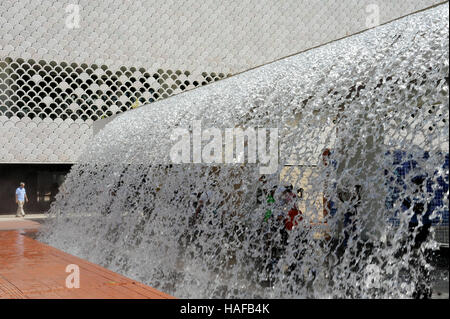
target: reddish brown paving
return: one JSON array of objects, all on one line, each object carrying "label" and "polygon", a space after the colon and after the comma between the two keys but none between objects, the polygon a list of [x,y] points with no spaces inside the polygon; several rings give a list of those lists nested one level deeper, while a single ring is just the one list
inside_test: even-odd
[{"label": "reddish brown paving", "polygon": [[[27,220],[13,220],[11,221],[0,221],[0,299],[9,298],[86,298],[155,299],[167,299],[173,297],[141,283],[132,280],[102,267],[49,246],[24,235],[24,231],[35,232],[40,224]],[[74,264],[79,266],[80,274],[80,288],[66,288],[66,278],[71,274],[65,271],[68,264]]]}]

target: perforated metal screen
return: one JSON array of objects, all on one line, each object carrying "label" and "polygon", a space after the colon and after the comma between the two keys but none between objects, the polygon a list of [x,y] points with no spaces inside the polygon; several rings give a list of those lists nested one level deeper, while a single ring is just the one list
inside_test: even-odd
[{"label": "perforated metal screen", "polygon": [[0,9],[0,162],[12,163],[31,162],[75,162],[92,135],[92,123],[97,120],[200,86],[275,60],[361,31],[442,2],[437,0],[393,1],[384,0],[360,1],[307,0],[263,1],[258,0],[238,1],[121,1],[1,1]]}]

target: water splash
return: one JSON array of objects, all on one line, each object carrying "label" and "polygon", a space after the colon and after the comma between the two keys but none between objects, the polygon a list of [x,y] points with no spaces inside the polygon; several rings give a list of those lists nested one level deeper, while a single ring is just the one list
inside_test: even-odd
[{"label": "water splash", "polygon": [[[448,8],[446,4],[345,39],[126,113],[109,123],[95,138],[69,174],[49,212],[48,222],[38,237],[44,242],[179,297],[349,298],[411,297],[426,288],[428,267],[427,251],[437,246],[432,236],[420,241],[425,232],[423,223],[436,222],[448,209]],[[224,128],[279,128],[279,163],[277,173],[261,177],[257,164],[171,164],[169,155],[174,142],[169,137],[176,127],[190,128],[197,119],[206,127]],[[444,196],[433,202],[439,190]]]}]

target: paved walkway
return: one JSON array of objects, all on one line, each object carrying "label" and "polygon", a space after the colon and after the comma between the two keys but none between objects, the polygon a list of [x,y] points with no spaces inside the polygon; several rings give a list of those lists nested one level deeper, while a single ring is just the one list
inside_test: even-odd
[{"label": "paved walkway", "polygon": [[[114,298],[127,299],[161,299],[174,298],[155,289],[115,273],[97,265],[63,252],[33,239],[25,234],[35,232],[39,227],[39,222],[18,218],[0,218],[0,298],[59,298],[82,299],[93,298],[110,299]],[[77,265],[79,269],[80,288],[66,288],[66,282],[67,277],[74,274],[73,270],[66,273],[67,265]]]},{"label": "paved walkway", "polygon": [[36,221],[28,219],[22,218],[0,218],[0,231],[7,230],[32,230],[36,231],[39,228],[40,224]]}]

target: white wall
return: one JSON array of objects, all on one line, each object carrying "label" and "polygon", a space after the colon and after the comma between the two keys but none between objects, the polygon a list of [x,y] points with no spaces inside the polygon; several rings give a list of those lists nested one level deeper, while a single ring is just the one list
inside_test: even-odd
[{"label": "white wall", "polygon": [[[124,79],[109,78],[117,86],[131,77],[142,78],[141,67],[151,74],[160,70],[174,70],[189,71],[189,75],[181,74],[177,79],[171,79],[170,73],[162,84],[151,77],[145,83],[156,91],[163,89],[163,93],[158,99],[193,88],[192,81],[203,82],[210,73],[235,74],[330,41],[338,39],[442,2],[438,0],[288,0],[206,1],[188,0],[183,2],[172,0],[134,1],[92,1],[88,0],[58,1],[3,0],[0,6],[0,163],[43,162],[74,163],[92,134],[92,122],[98,118],[89,115],[87,120],[21,118],[10,115],[17,112],[18,101],[28,104],[27,94],[19,94],[22,76],[20,69],[26,69],[26,63],[19,66],[17,70],[8,69],[7,61],[19,59],[50,62],[54,61],[57,66],[47,68],[47,73],[65,71],[57,68],[62,62],[86,64],[88,72],[101,72],[101,66],[114,73],[122,66],[137,68]],[[83,82],[76,87],[80,96],[90,89],[95,92],[100,87],[93,82],[88,89],[80,88]],[[108,111],[113,114],[121,111],[114,103],[108,106]],[[135,90],[142,89],[143,83],[137,81],[130,84]],[[185,88],[180,90],[180,84],[187,79],[192,83]],[[58,103],[56,99],[45,97],[45,104]],[[47,87],[59,97],[59,88]],[[101,108],[103,101],[97,98],[93,103]],[[122,102],[128,102],[127,109],[131,107],[127,97],[121,96]],[[62,82],[57,87],[68,88],[69,84]],[[143,96],[149,99],[150,93],[146,92]],[[90,77],[83,73],[85,80]],[[41,77],[37,82],[46,81]],[[72,103],[70,107],[78,108]]]}]

